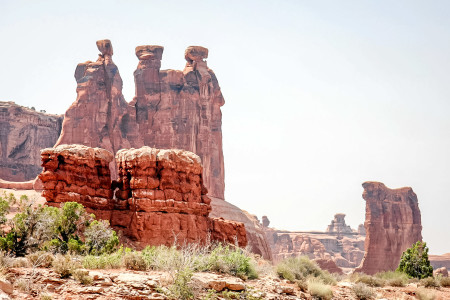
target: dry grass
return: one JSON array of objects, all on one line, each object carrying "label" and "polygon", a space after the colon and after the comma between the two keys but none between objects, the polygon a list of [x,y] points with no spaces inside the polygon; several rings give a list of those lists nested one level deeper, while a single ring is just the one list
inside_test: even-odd
[{"label": "dry grass", "polygon": [[373,289],[367,286],[366,284],[362,283],[356,283],[352,288],[352,289],[356,296],[358,300],[367,300],[374,299],[376,295]]},{"label": "dry grass", "polygon": [[432,300],[436,299],[436,293],[433,291],[428,290],[424,288],[419,288],[416,292],[416,298],[420,300]]},{"label": "dry grass", "polygon": [[333,292],[332,291],[331,286],[325,284],[321,282],[321,281],[314,278],[312,278],[307,281],[308,289],[309,294],[315,299],[324,300],[331,300],[333,296]]}]

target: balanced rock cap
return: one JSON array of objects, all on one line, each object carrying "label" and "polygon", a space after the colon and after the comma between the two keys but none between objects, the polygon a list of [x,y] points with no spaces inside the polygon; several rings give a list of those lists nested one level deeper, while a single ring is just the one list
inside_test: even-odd
[{"label": "balanced rock cap", "polygon": [[164,48],[163,46],[153,45],[143,45],[141,46],[137,46],[135,50],[136,56],[137,56],[139,60],[161,60]]},{"label": "balanced rock cap", "polygon": [[204,47],[200,46],[189,46],[185,51],[185,59],[188,61],[202,61],[202,60],[207,58],[208,56],[208,49]]},{"label": "balanced rock cap", "polygon": [[112,56],[113,54],[113,49],[111,41],[107,39],[103,40],[100,40],[96,42],[98,49],[104,57],[106,55]]}]

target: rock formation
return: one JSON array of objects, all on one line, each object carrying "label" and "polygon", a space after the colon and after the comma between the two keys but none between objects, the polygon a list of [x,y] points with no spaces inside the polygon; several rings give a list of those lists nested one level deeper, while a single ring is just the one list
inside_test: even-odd
[{"label": "rock formation", "polygon": [[[214,72],[208,68],[205,60],[209,54],[206,48],[195,46],[188,47],[185,53],[187,63],[184,71],[172,70],[160,70],[163,51],[163,47],[149,45],[136,47],[136,55],[140,61],[134,74],[136,87],[136,96],[128,105],[122,94],[122,81],[117,67],[112,60],[113,50],[110,40],[97,41],[97,47],[101,53],[97,61],[82,63],[77,66],[75,73],[77,84],[77,99],[66,112],[61,135],[56,145],[77,143],[93,147],[101,147],[114,153],[123,148],[147,146],[172,149],[182,149],[194,152],[201,157],[204,166],[205,182],[211,196],[224,199],[224,165],[223,161],[220,107],[225,103]],[[111,167],[116,168],[114,163]]]},{"label": "rock formation", "polygon": [[354,268],[359,265],[364,255],[364,236],[361,236],[345,224],[345,214],[336,214],[334,220],[332,220],[326,232],[296,232],[279,230],[267,227],[263,227],[272,255],[274,261],[279,261],[285,258],[294,256],[305,255],[312,259],[319,261],[330,271],[334,272],[338,269],[332,267],[334,263],[339,268]]},{"label": "rock formation", "polygon": [[108,220],[113,227],[121,231],[130,239],[138,242],[137,246],[166,244],[167,245],[197,242],[206,243],[208,239],[236,243],[242,247],[247,245],[246,232],[243,224],[209,216],[211,209],[210,200],[207,195],[207,190],[203,184],[201,159],[193,153],[181,150],[163,150],[147,147],[120,150],[116,155],[118,180],[112,182],[109,166],[114,156],[107,150],[79,145],[61,145],[55,148],[50,148],[42,150],[42,164],[44,171],[39,176],[43,183],[44,190],[43,195],[47,200],[48,205],[59,206],[62,202],[73,201],[81,203],[91,212],[100,218]]},{"label": "rock formation", "polygon": [[444,267],[450,270],[450,253],[445,253],[447,254],[439,255],[429,255],[430,264],[432,265],[434,269],[436,269]]},{"label": "rock formation", "polygon": [[40,151],[41,149],[53,146],[61,131],[62,116],[48,114],[24,107],[18,105],[13,102],[0,102],[0,178],[9,181],[26,181],[34,179],[41,171],[40,162]]},{"label": "rock formation", "polygon": [[397,189],[389,189],[383,183],[375,182],[367,182],[363,183],[364,190],[363,197],[366,202],[366,214],[365,227],[366,231],[365,252],[364,258],[361,264],[355,271],[372,274],[383,271],[395,270],[398,266],[401,256],[404,251],[422,238],[421,232],[422,228],[420,211],[418,205],[418,200],[416,195],[410,187],[406,187]]},{"label": "rock formation", "polygon": [[259,255],[268,260],[272,260],[272,253],[263,228],[256,217],[226,201],[212,197],[210,197],[211,199],[212,210],[210,215],[217,218],[221,218],[238,222],[242,222],[245,226],[249,248],[254,253]]},{"label": "rock formation", "polygon": [[263,227],[268,227],[270,225],[270,221],[267,216],[263,216],[262,219],[262,223]]},{"label": "rock formation", "polygon": [[[128,121],[128,104],[125,100],[122,94],[122,81],[117,67],[112,60],[113,50],[110,40],[97,41],[97,46],[101,53],[96,62],[87,61],[78,65],[75,71],[75,78],[77,82],[77,99],[69,108],[66,112],[62,126],[62,132],[55,146],[66,144],[80,144],[91,147],[99,147],[114,153],[120,149],[125,148],[130,148],[130,142],[128,141],[126,133],[136,129],[129,126]],[[115,169],[115,163],[111,161],[111,168]]]},{"label": "rock formation", "polygon": [[339,213],[335,215],[333,220],[332,220],[330,225],[328,225],[326,232],[331,233],[335,233],[339,235],[343,233],[351,233],[353,232],[350,226],[346,225],[345,220],[345,214]]}]

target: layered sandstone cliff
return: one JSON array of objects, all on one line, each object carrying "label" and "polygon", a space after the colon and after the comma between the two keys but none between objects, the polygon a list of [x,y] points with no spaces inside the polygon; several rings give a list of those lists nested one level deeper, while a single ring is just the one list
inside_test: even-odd
[{"label": "layered sandstone cliff", "polygon": [[125,236],[137,242],[136,246],[141,247],[147,245],[168,245],[190,243],[205,243],[211,240],[237,244],[243,248],[248,244],[244,224],[217,218],[208,217],[211,210],[211,201],[203,184],[202,167],[200,157],[191,152],[180,150],[163,150],[147,147],[120,150],[116,155],[117,169],[119,173],[117,181],[112,181],[109,166],[114,157],[108,150],[78,145],[61,145],[55,148],[50,148],[42,150],[42,163],[44,170],[39,176],[43,183],[44,190],[42,195],[46,198],[48,205],[57,206],[64,202],[73,201],[83,204],[88,210],[100,218],[108,220],[113,227],[123,232]]},{"label": "layered sandstone cliff", "polygon": [[26,181],[34,179],[41,171],[40,162],[40,150],[54,145],[61,131],[62,116],[48,114],[24,107],[18,105],[13,102],[0,102],[0,178],[7,181]]},{"label": "layered sandstone cliff", "polygon": [[366,232],[365,251],[364,259],[356,271],[372,274],[382,271],[395,270],[398,266],[402,253],[408,248],[418,241],[422,240],[422,235],[421,214],[418,205],[418,200],[416,195],[410,187],[406,187],[397,189],[389,189],[383,183],[377,182],[366,182],[362,184],[364,189],[363,197],[366,202],[366,213],[365,228]]},{"label": "layered sandstone cliff", "polygon": [[[56,145],[74,143],[103,148],[114,153],[123,148],[147,146],[172,149],[182,149],[194,152],[202,158],[205,177],[205,184],[211,196],[224,199],[224,164],[223,160],[220,107],[225,103],[214,72],[208,68],[205,60],[208,56],[208,49],[192,45],[184,52],[187,63],[184,71],[172,70],[160,70],[163,51],[163,47],[150,45],[137,47],[136,52],[139,62],[135,72],[136,96],[128,105],[122,94],[122,81],[117,67],[112,60],[113,50],[110,40],[101,40],[96,43],[101,53],[97,61],[82,63],[77,66],[75,73],[77,84],[77,99],[66,112],[61,135]],[[116,164],[112,164],[113,170]]]}]

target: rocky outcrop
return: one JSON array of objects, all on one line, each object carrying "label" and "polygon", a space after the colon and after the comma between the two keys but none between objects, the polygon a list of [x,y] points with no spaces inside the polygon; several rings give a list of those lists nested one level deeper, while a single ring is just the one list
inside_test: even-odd
[{"label": "rocky outcrop", "polygon": [[112,181],[109,166],[114,157],[108,150],[78,145],[61,145],[55,148],[50,148],[42,150],[42,165],[45,169],[39,176],[43,184],[43,195],[47,200],[47,205],[58,206],[63,202],[74,201],[82,204],[99,218],[108,220],[113,227],[121,231],[139,247],[147,245],[168,245],[190,243],[205,243],[211,240],[237,244],[243,248],[248,244],[244,224],[217,218],[210,218],[211,201],[203,184],[202,167],[199,156],[187,151],[179,150],[163,150],[147,147],[120,150],[116,155],[117,169],[119,173],[117,181]]},{"label": "rocky outcrop", "polygon": [[111,176],[109,168],[109,164],[112,160],[113,156],[109,151],[99,148],[93,148],[82,145],[61,145],[55,148],[45,148],[41,152],[43,172],[39,175],[39,179],[43,182],[43,189],[42,196],[46,198],[48,205],[57,206],[61,203],[68,202],[78,202],[91,209],[109,210],[113,208],[111,185]]},{"label": "rocky outcrop", "polygon": [[366,231],[365,252],[364,258],[361,264],[355,271],[372,274],[383,271],[395,270],[398,266],[402,253],[408,248],[418,241],[422,241],[422,233],[421,216],[416,195],[410,187],[406,187],[397,189],[389,189],[383,183],[377,182],[367,182],[363,183],[364,190],[363,197],[366,202],[366,214],[365,227]]},{"label": "rocky outcrop", "polygon": [[212,210],[210,216],[218,218],[222,217],[222,218],[238,222],[242,222],[245,226],[248,243],[250,250],[254,253],[268,260],[272,260],[272,253],[266,238],[264,230],[260,223],[256,217],[226,201],[212,197],[210,197],[211,199]]},{"label": "rocky outcrop", "polygon": [[[148,146],[160,148],[189,150],[200,156],[203,163],[205,178],[205,184],[211,196],[224,199],[224,167],[222,147],[221,120],[220,107],[225,103],[213,70],[208,68],[205,60],[208,56],[208,49],[196,46],[188,47],[185,53],[187,63],[184,71],[172,70],[160,70],[163,51],[163,47],[151,45],[137,46],[136,52],[139,62],[135,72],[136,96],[128,105],[122,94],[122,81],[117,67],[112,60],[113,50],[110,40],[101,40],[96,43],[100,53],[97,61],[82,63],[77,66],[75,73],[77,84],[77,99],[66,112],[61,135],[56,145],[77,143],[92,147],[101,147],[113,153],[124,148]],[[116,167],[112,162],[111,169]]]},{"label": "rocky outcrop", "polygon": [[0,178],[7,181],[26,181],[34,179],[41,171],[40,162],[40,150],[54,145],[61,131],[62,116],[48,114],[44,112],[40,112],[18,105],[13,102],[0,102]]}]

